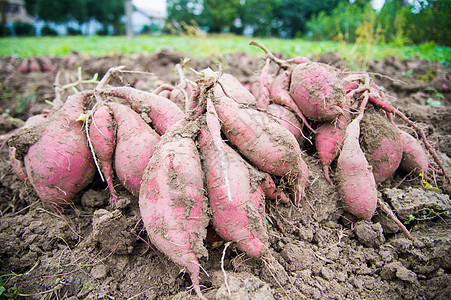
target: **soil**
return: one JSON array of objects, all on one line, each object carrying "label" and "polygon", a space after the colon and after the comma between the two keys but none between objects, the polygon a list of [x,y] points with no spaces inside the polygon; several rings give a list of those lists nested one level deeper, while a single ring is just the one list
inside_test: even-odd
[{"label": "soil", "polygon": [[[449,185],[444,185],[439,174],[429,183],[439,189],[423,186],[420,178],[400,172],[379,186],[379,195],[394,211],[411,232],[413,240],[408,239],[380,208],[370,222],[358,220],[343,210],[336,188],[326,181],[315,148],[305,141],[303,148],[309,169],[309,182],[302,208],[289,204],[266,203],[267,225],[269,232],[270,254],[279,264],[251,259],[232,246],[213,238],[205,242],[210,257],[199,260],[204,270],[200,279],[204,296],[211,299],[451,299],[451,206]],[[189,276],[150,244],[140,218],[137,198],[118,185],[118,208],[113,208],[106,185],[97,177],[90,186],[78,194],[71,205],[58,214],[44,207],[29,183],[21,181],[13,171],[5,142],[9,135],[29,117],[51,107],[45,102],[55,99],[55,73],[39,71],[24,73],[17,70],[22,61],[12,58],[0,58],[0,134],[2,146],[0,156],[0,283],[0,297],[10,293],[29,299],[195,299]],[[420,60],[403,61],[391,58],[371,62],[368,71],[386,76],[375,76],[375,81],[388,93],[391,102],[424,130],[447,170],[451,174],[451,67]],[[143,90],[152,90],[163,83],[176,84],[179,78],[173,68],[185,55],[166,50],[151,56],[140,55],[93,58],[74,55],[65,59],[49,58],[57,70],[61,70],[58,81],[62,85],[77,81],[80,67],[83,80],[91,79],[97,73],[100,79],[110,67],[123,65],[139,73],[126,73],[122,82]],[[263,61],[243,54],[190,60],[189,66],[199,71],[207,67],[217,69],[218,64],[245,84],[255,82]],[[342,59],[330,53],[313,59],[338,66],[342,65]],[[81,90],[93,87],[86,82],[76,87]],[[73,89],[65,89],[63,95],[73,93]]]}]

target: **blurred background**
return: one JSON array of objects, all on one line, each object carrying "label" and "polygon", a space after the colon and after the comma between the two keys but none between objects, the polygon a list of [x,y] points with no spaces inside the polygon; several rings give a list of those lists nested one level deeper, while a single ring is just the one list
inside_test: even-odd
[{"label": "blurred background", "polygon": [[298,38],[314,40],[328,40],[350,42],[364,41],[368,43],[394,45],[398,46],[419,44],[427,42],[443,46],[451,46],[451,0],[433,0],[429,1],[411,0],[325,0],[321,1],[301,0],[112,0],[0,0],[1,16],[1,35],[6,36],[123,35],[127,36],[173,34],[180,35],[231,34],[261,37],[276,37],[285,39]]}]

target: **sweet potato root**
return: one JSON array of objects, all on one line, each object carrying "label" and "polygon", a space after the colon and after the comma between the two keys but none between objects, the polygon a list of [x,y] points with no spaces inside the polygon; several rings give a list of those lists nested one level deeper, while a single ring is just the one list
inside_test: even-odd
[{"label": "sweet potato root", "polygon": [[295,179],[295,191],[296,193],[295,202],[299,204],[307,181],[308,175],[305,171],[306,167],[305,163],[301,157],[301,151],[298,143],[292,134],[275,120],[271,118],[266,114],[246,107],[240,107],[240,105],[227,97],[220,97],[213,100],[220,120],[223,126],[223,131],[231,143],[237,147],[242,155],[248,159],[259,169],[265,172],[278,176],[293,176]]},{"label": "sweet potato root", "polygon": [[377,186],[370,166],[363,152],[360,147],[359,141],[360,129],[360,122],[363,115],[363,110],[348,126],[346,130],[343,146],[337,162],[336,175],[338,183],[338,190],[342,198],[343,203],[346,210],[356,216],[367,220],[371,219],[376,209],[378,201],[377,196]]},{"label": "sweet potato root", "polygon": [[332,121],[343,113],[343,107],[345,100],[345,91],[343,88],[342,80],[334,68],[328,65],[319,63],[305,63],[296,66],[292,71],[289,91],[292,97],[302,112],[304,116],[313,121]]},{"label": "sweet potato root", "polygon": [[162,138],[149,162],[142,181],[139,197],[140,210],[145,227],[152,243],[173,261],[187,269],[191,276],[194,290],[200,298],[205,299],[201,293],[199,283],[200,265],[197,258],[207,255],[207,251],[203,245],[203,241],[206,236],[208,221],[205,211],[206,201],[204,201],[202,173],[202,169],[198,151],[193,138],[198,131],[198,124],[183,119],[167,132]]},{"label": "sweet potato root", "polygon": [[[212,222],[215,230],[222,239],[236,242],[240,249],[253,257],[259,257],[263,254],[268,238],[264,224],[263,215],[263,195],[262,190],[258,184],[251,185],[250,170],[244,159],[224,142],[222,146],[224,153],[220,155],[220,151],[216,146],[207,127],[203,127],[198,137],[202,156],[204,169],[206,177],[206,183],[210,204],[213,214]],[[222,155],[228,164],[225,168],[218,161]]]},{"label": "sweet potato root", "polygon": [[155,129],[161,135],[165,133],[170,127],[183,118],[183,111],[174,103],[168,99],[152,93],[142,91],[129,87],[118,87],[114,88],[108,88],[97,91],[102,94],[121,98],[130,104],[133,109],[140,114],[145,113],[150,118]]},{"label": "sweet potato root", "polygon": [[154,152],[156,146],[160,140],[160,136],[134,111],[130,108],[124,105],[116,103],[108,103],[114,119],[117,124],[117,128],[116,145],[114,157],[114,167],[118,178],[122,185],[134,195],[138,196],[143,175],[148,163]]},{"label": "sweet potato root", "polygon": [[117,197],[113,183],[113,160],[115,144],[115,130],[113,122],[113,118],[110,112],[110,108],[106,105],[102,105],[94,111],[89,129],[89,137],[95,155],[100,164],[101,171],[107,184],[114,202],[116,205],[117,201]]},{"label": "sweet potato root", "polygon": [[[16,159],[16,148],[11,146],[9,148],[9,156],[13,169],[21,180],[26,180],[27,178],[25,167],[22,160],[20,160]],[[47,114],[40,114],[29,117],[22,128],[30,128],[40,123],[44,122],[47,116]]]},{"label": "sweet potato root", "polygon": [[288,109],[283,106],[273,103],[268,106],[267,110],[270,114],[278,119],[283,127],[284,127],[296,138],[301,146],[304,142],[304,138],[302,132],[303,125],[299,121],[294,113]]},{"label": "sweet potato root", "polygon": [[399,130],[400,138],[402,145],[402,159],[399,166],[400,169],[406,172],[414,172],[414,174],[418,175],[422,173],[424,178],[427,178],[427,174],[429,163],[428,158],[424,149],[417,139],[408,133],[400,129]]},{"label": "sweet potato root", "polygon": [[23,158],[27,176],[39,196],[44,203],[51,206],[55,209],[70,202],[74,196],[91,182],[96,172],[91,153],[88,147],[86,135],[83,130],[83,122],[76,120],[84,111],[84,104],[87,94],[82,92],[69,97],[62,107],[47,117],[45,121],[29,129],[21,130],[10,139],[9,145],[16,148],[16,158],[21,159]]},{"label": "sweet potato root", "polygon": [[372,166],[372,169],[376,183],[379,184],[384,181],[393,176],[401,161],[403,150],[399,132],[397,128],[393,124],[389,122],[385,115],[382,115],[372,108],[366,107],[365,114],[361,122],[361,127],[360,144],[369,164]]},{"label": "sweet potato root", "polygon": [[238,79],[232,75],[227,73],[223,73],[218,79],[218,83],[215,88],[215,93],[218,92],[217,96],[221,96],[224,95],[234,100],[239,103],[244,104],[249,104],[256,103],[256,99],[249,91],[246,87],[244,87]]},{"label": "sweet potato root", "polygon": [[347,126],[349,122],[345,115],[341,115],[336,122],[329,122],[322,125],[317,131],[315,142],[315,144],[322,166],[326,180],[331,184],[333,184],[330,178],[329,171],[329,167],[332,162],[338,155],[340,151],[343,144],[346,130]]}]

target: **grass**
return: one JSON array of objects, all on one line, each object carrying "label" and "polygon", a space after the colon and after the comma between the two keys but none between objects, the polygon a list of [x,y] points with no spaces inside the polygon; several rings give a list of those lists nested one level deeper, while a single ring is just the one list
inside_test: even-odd
[{"label": "grass", "polygon": [[[103,57],[121,54],[129,55],[133,53],[151,54],[169,48],[185,53],[187,57],[195,57],[200,58],[215,55],[221,56],[238,52],[246,52],[252,55],[260,56],[264,53],[259,49],[248,44],[252,37],[229,35],[187,36],[163,35],[157,36],[144,35],[129,39],[122,36],[97,36],[87,37],[79,36],[57,37],[0,38],[0,57],[11,56],[21,57],[38,56],[67,56],[74,50],[85,56]],[[451,47],[440,47],[430,43],[417,46],[409,46],[397,47],[386,45],[358,45],[341,42],[325,41],[311,41],[300,39],[254,38],[264,44],[275,53],[281,53],[288,57],[299,56],[313,57],[328,52],[333,52],[338,54],[347,61],[362,65],[371,59],[381,59],[392,56],[402,59],[419,58],[434,61],[441,61],[447,64],[451,61]]]}]

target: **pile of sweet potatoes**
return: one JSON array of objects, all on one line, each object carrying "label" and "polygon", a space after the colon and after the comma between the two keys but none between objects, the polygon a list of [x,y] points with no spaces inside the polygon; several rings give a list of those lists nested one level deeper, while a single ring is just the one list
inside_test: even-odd
[{"label": "pile of sweet potatoes", "polygon": [[[79,92],[69,97],[62,107],[19,130],[9,140],[11,159],[18,175],[31,183],[43,202],[59,210],[90,183],[97,172],[107,184],[114,204],[118,198],[115,186],[121,185],[139,199],[140,212],[151,242],[172,260],[189,271],[196,294],[203,299],[199,284],[200,258],[209,255],[204,244],[209,223],[222,239],[236,243],[239,248],[253,258],[269,257],[265,209],[265,199],[301,206],[309,178],[301,147],[308,134],[314,134],[316,148],[327,182],[335,181],[346,210],[358,217],[370,220],[378,204],[377,186],[393,175],[398,168],[426,176],[431,168],[426,148],[440,168],[440,162],[420,129],[385,100],[385,95],[366,74],[348,74],[327,65],[300,58],[283,61],[275,57],[263,45],[252,42],[266,51],[266,59],[258,83],[249,91],[232,75],[207,69],[197,73],[194,81],[181,77],[181,84],[158,89],[154,92],[141,91],[131,87],[105,87],[110,78],[104,78],[95,89]],[[409,123],[423,139],[425,149],[416,138],[395,126],[394,114]],[[276,74],[268,72],[271,62],[278,66]],[[116,76],[114,71],[105,76]]]}]

